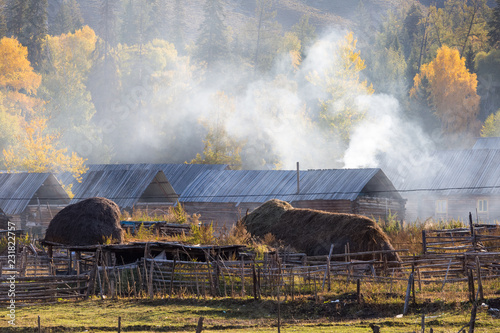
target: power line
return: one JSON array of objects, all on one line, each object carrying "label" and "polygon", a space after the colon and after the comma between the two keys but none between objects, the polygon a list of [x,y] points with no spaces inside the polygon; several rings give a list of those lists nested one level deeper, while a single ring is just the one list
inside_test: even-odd
[{"label": "power line", "polygon": [[[249,194],[200,195],[184,195],[186,196],[170,194],[162,196],[116,196],[103,194],[96,194],[96,196],[104,196],[110,199],[119,200],[144,199],[148,200],[169,198],[170,199],[192,199],[215,198],[236,198],[259,197],[293,197],[316,196],[324,196],[328,195],[337,196],[342,195],[363,194],[367,195],[371,194],[398,193],[437,192],[470,190],[500,189],[500,185],[496,186],[465,187],[431,188],[408,189],[400,190],[383,190],[361,191],[314,192],[300,193],[271,193]],[[21,200],[31,200],[37,196],[32,197],[0,197],[0,200]],[[57,201],[64,200],[64,198],[46,197],[42,197],[38,196],[38,199],[43,200]],[[70,200],[82,200],[90,197],[74,197]]]}]

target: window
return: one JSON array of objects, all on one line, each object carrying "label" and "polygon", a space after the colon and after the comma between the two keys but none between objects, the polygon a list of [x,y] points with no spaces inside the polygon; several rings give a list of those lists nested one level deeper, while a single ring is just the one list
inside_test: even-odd
[{"label": "window", "polygon": [[481,199],[477,201],[477,208],[479,213],[483,213],[488,212],[488,200],[486,199]]},{"label": "window", "polygon": [[439,214],[447,214],[447,200],[436,200],[436,213]]}]

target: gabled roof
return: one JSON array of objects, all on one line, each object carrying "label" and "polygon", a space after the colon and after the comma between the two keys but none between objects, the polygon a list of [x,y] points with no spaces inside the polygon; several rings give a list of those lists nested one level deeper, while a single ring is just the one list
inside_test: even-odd
[{"label": "gabled roof", "polygon": [[482,137],[476,139],[476,142],[472,148],[473,149],[500,149],[500,137]]},{"label": "gabled roof", "polygon": [[81,183],[74,183],[72,190],[74,197],[71,203],[75,203],[81,200],[93,197],[105,197],[117,203],[120,208],[133,208],[134,205],[140,202],[175,202],[178,197],[162,170],[150,169],[104,169],[104,170],[88,171],[83,175]]},{"label": "gabled roof", "polygon": [[[87,166],[89,170],[87,172],[100,171],[132,170],[162,170],[176,193],[181,194],[185,189],[197,176],[206,171],[211,170],[225,170],[230,167],[227,165],[190,164],[92,164]],[[71,174],[72,173],[65,173],[60,175],[61,180],[65,185],[75,183],[75,180]]]},{"label": "gabled roof", "polygon": [[461,195],[481,195],[500,194],[500,149],[471,149],[469,150],[462,150],[440,151],[433,154],[431,161],[426,168],[419,167],[418,170],[413,170],[410,177],[402,184],[399,190],[409,193],[413,192],[417,194],[421,193],[430,192],[440,195],[460,194]]},{"label": "gabled roof", "polygon": [[260,171],[250,170],[237,170],[207,171],[196,178],[186,189],[182,194],[179,201],[184,202],[264,202],[274,198],[290,202],[304,200],[354,200],[359,196],[365,195],[374,196],[384,196],[402,199],[381,169],[333,169],[331,170],[318,170],[300,171],[300,191],[297,195],[297,171],[271,170]]},{"label": "gabled roof", "polygon": [[53,174],[47,173],[0,173],[0,208],[8,215],[17,215],[22,213],[29,204],[38,204],[39,201],[42,204],[65,204],[69,203],[70,198]]}]

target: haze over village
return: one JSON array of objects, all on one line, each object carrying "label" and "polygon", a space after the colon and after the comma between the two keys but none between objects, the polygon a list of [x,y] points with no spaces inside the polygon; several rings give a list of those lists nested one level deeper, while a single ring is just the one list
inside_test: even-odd
[{"label": "haze over village", "polygon": [[497,332],[500,315],[500,63],[500,0],[0,0],[0,302],[6,313],[0,317],[0,331],[86,331],[184,332],[188,331],[281,332],[434,332]]}]

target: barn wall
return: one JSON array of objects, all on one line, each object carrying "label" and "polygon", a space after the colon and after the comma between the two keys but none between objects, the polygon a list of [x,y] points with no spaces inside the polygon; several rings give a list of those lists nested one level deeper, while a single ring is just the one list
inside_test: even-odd
[{"label": "barn wall", "polygon": [[200,222],[207,223],[213,222],[215,228],[218,230],[228,229],[235,225],[237,221],[245,215],[247,211],[250,212],[257,207],[261,205],[261,203],[242,203],[238,206],[234,203],[191,203],[185,202],[183,204],[184,208],[189,215],[198,214],[200,215]]},{"label": "barn wall", "polygon": [[405,201],[393,199],[377,197],[367,197],[363,196],[356,199],[354,203],[355,206],[354,213],[366,216],[372,218],[376,220],[387,220],[390,216],[394,216],[398,220],[405,220]]},{"label": "barn wall", "polygon": [[139,203],[134,206],[133,211],[136,212],[142,212],[146,214],[151,216],[168,214],[170,206],[171,207],[173,207],[173,203]]},{"label": "barn wall", "polygon": [[[471,211],[474,221],[478,220],[484,223],[494,223],[500,220],[500,196],[475,196],[469,195],[437,196],[429,194],[409,197],[407,206],[409,213],[407,221],[415,221],[417,218],[422,221],[429,219],[440,220],[460,220],[467,223],[469,218],[469,213]],[[476,216],[477,203],[479,199],[484,199],[488,200],[488,211],[483,213],[478,212]],[[447,200],[447,212],[441,214],[436,212],[436,200]]]},{"label": "barn wall", "polygon": [[293,207],[298,208],[311,209],[337,213],[354,213],[354,206],[352,201],[348,200],[311,200],[309,201],[295,201],[291,203]]},{"label": "barn wall", "polygon": [[20,225],[20,229],[24,229],[29,231],[31,233],[40,237],[44,237],[45,231],[53,217],[61,210],[67,206],[63,205],[29,205],[23,213],[19,215],[13,217]]}]

